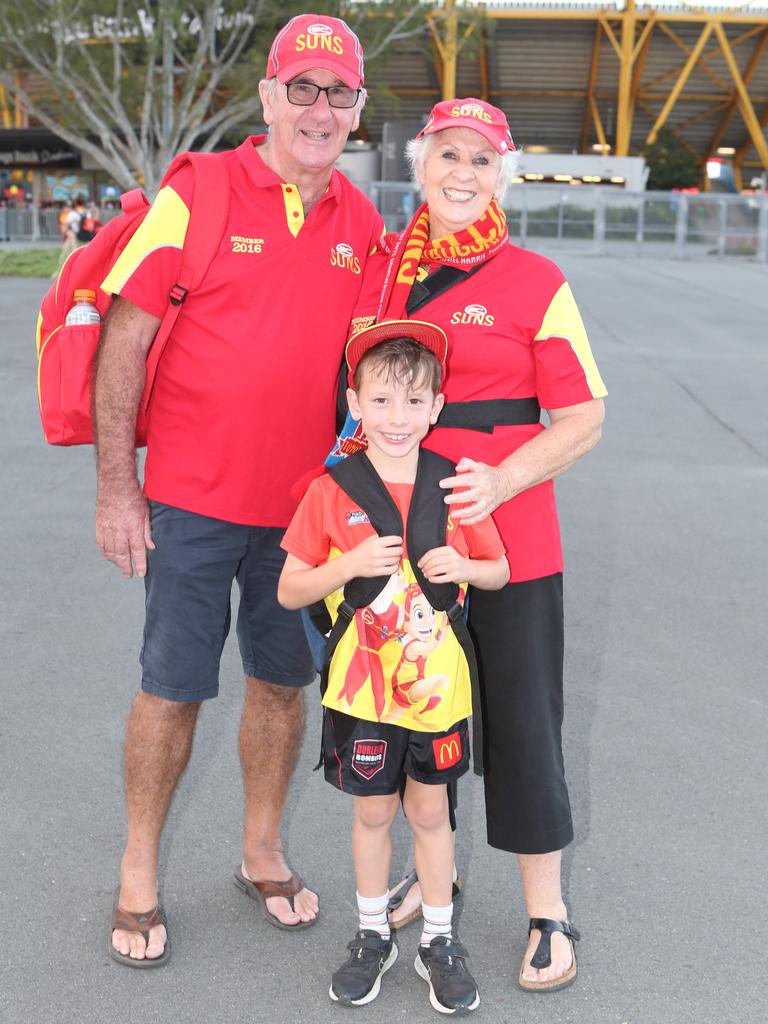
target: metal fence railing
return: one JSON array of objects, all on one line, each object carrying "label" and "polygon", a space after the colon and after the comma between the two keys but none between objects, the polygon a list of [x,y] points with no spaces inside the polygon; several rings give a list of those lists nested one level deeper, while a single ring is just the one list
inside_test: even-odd
[{"label": "metal fence railing", "polygon": [[[538,185],[510,187],[504,202],[511,239],[518,244],[533,249],[549,244],[584,249],[598,255],[668,256],[680,259],[713,257],[746,256],[768,263],[768,195],[693,194],[670,192],[628,192],[591,186]],[[60,241],[58,210],[30,208],[0,208],[0,241]],[[388,230],[400,230],[408,223],[419,201],[418,191],[412,183],[370,182],[364,187],[384,217]]]},{"label": "metal fence railing", "polygon": [[[555,242],[562,246],[586,249],[597,255],[667,256],[681,259],[712,257],[745,256],[768,262],[768,195],[695,194],[672,192],[629,192],[592,186],[563,186],[542,184],[510,186],[504,201],[510,236],[516,243],[532,249]],[[366,190],[382,213],[389,230],[399,230],[406,224],[419,200],[417,191],[412,184],[372,182]]]}]

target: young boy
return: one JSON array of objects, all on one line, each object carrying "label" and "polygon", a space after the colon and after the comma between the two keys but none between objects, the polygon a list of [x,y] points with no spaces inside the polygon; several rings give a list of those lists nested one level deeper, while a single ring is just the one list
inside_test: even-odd
[{"label": "young boy", "polygon": [[[326,781],[356,797],[352,839],[360,924],[347,961],[332,977],[330,999],[348,1005],[363,1005],[378,996],[381,976],[398,958],[387,917],[392,822],[397,814],[404,779],[403,807],[414,836],[415,865],[422,888],[424,928],[414,968],[430,987],[430,1001],[441,1013],[476,1009],[481,998],[466,965],[467,951],[452,936],[453,841],[448,817],[447,784],[466,772],[469,761],[467,716],[472,713],[468,664],[445,612],[432,608],[411,567],[403,535],[378,536],[365,513],[328,474],[312,481],[282,542],[288,553],[277,591],[280,603],[294,610],[324,599],[334,620],[348,582],[362,578],[390,578],[372,602],[356,611],[333,653],[324,698],[323,749]],[[444,401],[440,389],[447,350],[446,334],[431,324],[408,320],[377,324],[352,337],[346,349],[351,381],[347,396],[351,413],[362,422],[368,450],[349,458],[368,460],[406,523],[417,474],[420,443],[438,417]],[[461,601],[468,585],[499,590],[509,579],[502,543],[491,518],[471,528],[448,520],[444,543],[427,551],[417,563],[428,585],[459,584]]]}]

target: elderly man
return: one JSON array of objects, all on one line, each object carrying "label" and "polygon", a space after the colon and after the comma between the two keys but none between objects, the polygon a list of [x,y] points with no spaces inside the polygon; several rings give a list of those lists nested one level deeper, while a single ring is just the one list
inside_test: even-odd
[{"label": "elderly man", "polygon": [[315,676],[299,617],[278,607],[275,589],[284,558],[278,543],[294,509],[288,488],[312,466],[319,464],[333,441],[335,384],[347,327],[359,291],[362,267],[381,233],[382,221],[369,201],[333,167],[351,131],[356,130],[365,98],[360,41],[343,21],[319,14],[293,18],[275,37],[259,90],[269,135],[248,138],[237,149],[220,155],[230,187],[228,219],[217,254],[201,286],[189,294],[158,367],[153,391],[143,490],[137,478],[133,435],[146,374],[145,362],[179,271],[194,182],[193,170],[185,166],[170,179],[102,287],[116,296],[105,324],[95,383],[98,467],[96,534],[101,552],[127,576],[145,577],[146,605],[141,687],[130,712],[125,741],[125,781],[129,830],[112,921],[109,955],[128,966],[156,966],[167,962],[171,944],[157,896],[158,846],[173,793],[187,763],[200,703],[217,695],[220,653],[230,625],[230,590],[234,578],[240,586],[237,632],[245,675],[245,700],[239,736],[245,799],[243,858],[234,878],[241,890],[260,902],[268,921],[282,929],[301,929],[316,921],[319,900],[287,865],[279,836],[283,806],[303,733],[303,692]]}]

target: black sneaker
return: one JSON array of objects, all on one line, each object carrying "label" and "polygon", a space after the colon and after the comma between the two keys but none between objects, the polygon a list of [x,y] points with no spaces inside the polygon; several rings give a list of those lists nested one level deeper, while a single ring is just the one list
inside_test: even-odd
[{"label": "black sneaker", "polygon": [[476,983],[465,964],[469,954],[460,942],[441,936],[435,936],[427,947],[420,946],[414,965],[417,973],[430,985],[430,1004],[438,1011],[446,1014],[459,1013],[475,1010],[479,1006],[480,998]]},{"label": "black sneaker", "polygon": [[398,947],[392,939],[385,939],[376,932],[369,930],[361,930],[347,947],[351,953],[348,961],[333,975],[329,993],[331,999],[343,1005],[353,1006],[364,1005],[374,1000],[379,993],[381,977],[396,961],[398,954]]}]

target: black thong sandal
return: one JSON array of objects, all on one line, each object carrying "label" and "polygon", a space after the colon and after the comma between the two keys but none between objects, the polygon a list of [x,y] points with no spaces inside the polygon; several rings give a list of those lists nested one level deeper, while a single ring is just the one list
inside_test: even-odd
[{"label": "black thong sandal", "polygon": [[[391,919],[391,914],[400,907],[408,893],[418,881],[416,870],[412,869],[398,884],[396,892],[390,896],[387,907],[387,912],[389,919],[390,930],[399,930],[422,916],[421,904],[409,914],[400,920],[395,921]],[[452,884],[452,899],[456,899],[461,891],[461,879],[457,878]]]},{"label": "black thong sandal", "polygon": [[[171,952],[166,918],[159,904],[145,914],[138,914],[121,909],[118,904],[119,889],[115,896],[108,940],[108,951],[111,958],[119,963],[132,968],[145,969],[160,967],[169,961]],[[159,957],[138,959],[122,953],[113,946],[112,941],[113,932],[118,929],[141,934],[148,946],[150,929],[162,924],[166,930],[166,940],[163,953]]]},{"label": "black thong sandal", "polygon": [[551,965],[551,937],[553,933],[560,932],[568,938],[571,947],[572,963],[569,969],[562,975],[554,979],[542,982],[525,979],[523,974],[526,964],[524,959],[519,972],[518,981],[520,988],[532,992],[551,992],[564,988],[573,983],[577,974],[577,966],[574,942],[580,940],[580,934],[576,928],[567,921],[563,922],[551,919],[532,918],[529,922],[528,935],[534,930],[540,930],[540,940],[530,962],[535,969],[543,969]]}]

